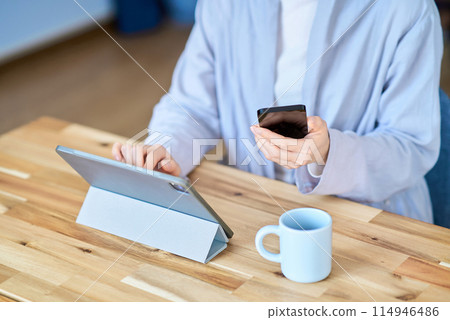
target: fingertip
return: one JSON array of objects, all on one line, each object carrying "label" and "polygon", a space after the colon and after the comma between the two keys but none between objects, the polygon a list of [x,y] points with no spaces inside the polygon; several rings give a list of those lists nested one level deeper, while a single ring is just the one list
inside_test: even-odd
[{"label": "fingertip", "polygon": [[257,126],[253,126],[252,132],[256,135],[259,135],[260,136],[264,134],[265,130],[264,128],[258,126],[257,128]]},{"label": "fingertip", "polygon": [[118,153],[120,152],[120,143],[116,142],[117,143],[114,143],[111,149],[112,155],[113,155],[115,159],[116,158]]},{"label": "fingertip", "polygon": [[309,118],[307,119],[309,123],[313,124],[317,124],[320,120],[320,117],[316,116],[309,116],[311,117],[307,117]]},{"label": "fingertip", "polygon": [[172,163],[173,161],[171,160],[169,161],[167,161],[163,166],[164,169],[168,171],[174,170],[173,169],[173,163]]},{"label": "fingertip", "polygon": [[173,160],[168,160],[163,166],[162,164],[162,169],[167,173],[175,176],[179,176],[181,172],[180,173],[180,169],[176,162]]}]

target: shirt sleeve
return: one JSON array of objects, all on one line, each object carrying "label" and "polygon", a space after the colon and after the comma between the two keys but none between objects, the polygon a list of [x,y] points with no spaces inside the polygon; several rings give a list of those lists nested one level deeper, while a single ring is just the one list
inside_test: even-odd
[{"label": "shirt sleeve", "polygon": [[[212,40],[213,25],[209,21],[213,15],[206,12],[205,1],[199,0],[196,9],[196,20],[185,48],[177,63],[172,80],[172,84],[168,94],[164,95],[160,101],[155,107],[149,128],[152,133],[162,134],[170,139],[164,145],[181,167],[181,175],[185,176],[193,169],[195,164],[193,150],[193,139],[220,139],[220,130],[215,91],[214,58]],[[202,148],[202,154],[206,153],[213,146]]]},{"label": "shirt sleeve", "polygon": [[307,170],[309,174],[310,175],[315,178],[320,178],[323,172],[324,168],[324,166],[323,165],[319,165],[316,163],[311,163],[307,165]]},{"label": "shirt sleeve", "polygon": [[296,169],[296,183],[300,191],[307,194],[330,194],[337,195],[357,201],[376,202],[385,200],[393,195],[414,185],[433,167],[439,154],[440,138],[440,110],[438,93],[440,76],[440,62],[442,58],[442,33],[438,15],[430,10],[420,18],[400,40],[389,68],[380,100],[377,119],[378,125],[374,131],[362,136],[350,131],[341,131],[329,128],[330,146],[327,162],[320,178],[311,176],[305,166]]}]

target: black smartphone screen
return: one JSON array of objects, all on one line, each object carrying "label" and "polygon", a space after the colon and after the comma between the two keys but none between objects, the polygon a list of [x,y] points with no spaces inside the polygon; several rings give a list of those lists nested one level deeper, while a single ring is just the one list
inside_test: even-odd
[{"label": "black smartphone screen", "polygon": [[259,125],[283,136],[298,139],[304,138],[308,133],[306,110],[305,105],[292,105],[288,106],[265,108],[257,110],[258,115]]}]

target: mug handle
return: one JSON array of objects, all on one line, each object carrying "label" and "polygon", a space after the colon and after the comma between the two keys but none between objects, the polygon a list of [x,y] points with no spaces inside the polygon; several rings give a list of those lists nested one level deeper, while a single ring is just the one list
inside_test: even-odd
[{"label": "mug handle", "polygon": [[264,248],[263,241],[264,237],[269,234],[275,234],[279,236],[280,236],[279,230],[279,226],[277,225],[269,225],[260,229],[257,233],[255,238],[255,242],[256,248],[259,254],[264,258],[270,261],[281,263],[281,259],[280,254],[271,253]]}]

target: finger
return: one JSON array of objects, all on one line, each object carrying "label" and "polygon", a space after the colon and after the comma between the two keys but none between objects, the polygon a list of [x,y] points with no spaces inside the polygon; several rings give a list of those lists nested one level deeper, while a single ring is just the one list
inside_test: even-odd
[{"label": "finger", "polygon": [[155,170],[159,169],[157,166],[160,161],[166,158],[170,160],[170,156],[167,151],[163,146],[159,145],[152,145],[151,147],[147,149],[146,164],[146,168],[151,170]]},{"label": "finger", "polygon": [[314,162],[311,156],[310,150],[306,153],[291,152],[287,150],[279,148],[278,146],[272,144],[264,139],[257,139],[257,143],[258,147],[267,159],[287,168],[292,169]]},{"label": "finger", "polygon": [[266,143],[268,142],[264,139],[260,139],[255,137],[255,141],[258,148],[259,149],[261,150],[262,146]]},{"label": "finger", "polygon": [[287,154],[283,154],[283,152],[287,152],[275,147],[277,146],[264,145],[261,149],[261,150],[266,158],[271,161],[276,163],[288,169],[294,169],[300,167],[300,165],[293,162],[289,160],[289,158]]},{"label": "finger", "polygon": [[254,135],[260,136],[260,137],[268,139],[277,139],[284,138],[283,136],[276,133],[268,129],[255,125],[254,125],[250,127],[250,128]]},{"label": "finger", "polygon": [[276,146],[283,150],[285,150],[293,152],[298,152],[302,148],[304,141],[303,139],[286,138],[284,137],[280,139],[278,139],[274,138],[269,140],[271,144],[275,145]]},{"label": "finger", "polygon": [[266,159],[272,161],[271,158],[271,156],[268,150],[263,146],[262,147],[261,145],[260,150],[263,154]]},{"label": "finger", "polygon": [[131,144],[130,147],[131,145],[130,156],[132,165],[135,165],[136,163],[136,146]]},{"label": "finger", "polygon": [[255,140],[259,140],[262,139],[280,148],[280,149],[289,151],[294,152],[298,152],[302,147],[304,143],[304,140],[302,139],[284,138],[286,137],[280,138],[274,138],[270,139],[264,138],[260,136],[255,136]]},{"label": "finger", "polygon": [[181,172],[181,169],[177,163],[172,159],[164,159],[160,162],[161,166],[161,170],[162,172],[176,176],[179,176]]},{"label": "finger", "polygon": [[274,162],[279,163],[280,159],[280,149],[276,146],[273,145],[269,143],[265,143],[261,146],[261,150],[267,159]]},{"label": "finger", "polygon": [[122,153],[121,150],[122,144],[118,142],[117,142],[113,144],[112,150],[112,154],[115,160],[120,161],[124,160],[123,159]]},{"label": "finger", "polygon": [[268,141],[260,136],[256,135],[254,135],[254,138],[256,143],[259,149],[262,145],[264,144],[269,142]]},{"label": "finger", "polygon": [[251,130],[255,134],[255,139],[264,139],[268,140],[272,144],[277,146],[280,148],[285,149],[291,151],[295,151],[300,150],[303,143],[302,139],[296,139],[282,136],[265,128],[253,126],[252,125]]},{"label": "finger", "polygon": [[122,162],[126,162],[127,160],[127,150],[126,145],[122,145],[121,147],[122,161]]},{"label": "finger", "polygon": [[270,149],[267,147],[265,147],[266,144],[270,144],[266,139],[260,138],[257,136],[255,136],[255,139],[257,147],[261,150],[266,158],[266,159],[271,160],[272,156],[269,151]]},{"label": "finger", "polygon": [[133,148],[131,144],[127,144],[123,147],[125,147],[125,159],[127,164],[132,165],[133,163]]},{"label": "finger", "polygon": [[144,167],[145,157],[145,146],[143,145],[138,145],[136,146],[135,155],[136,157],[135,162],[136,166],[140,167]]},{"label": "finger", "polygon": [[312,156],[310,149],[308,149],[306,153],[304,152],[297,153],[291,152],[288,153],[287,162],[298,167],[314,162]]}]

